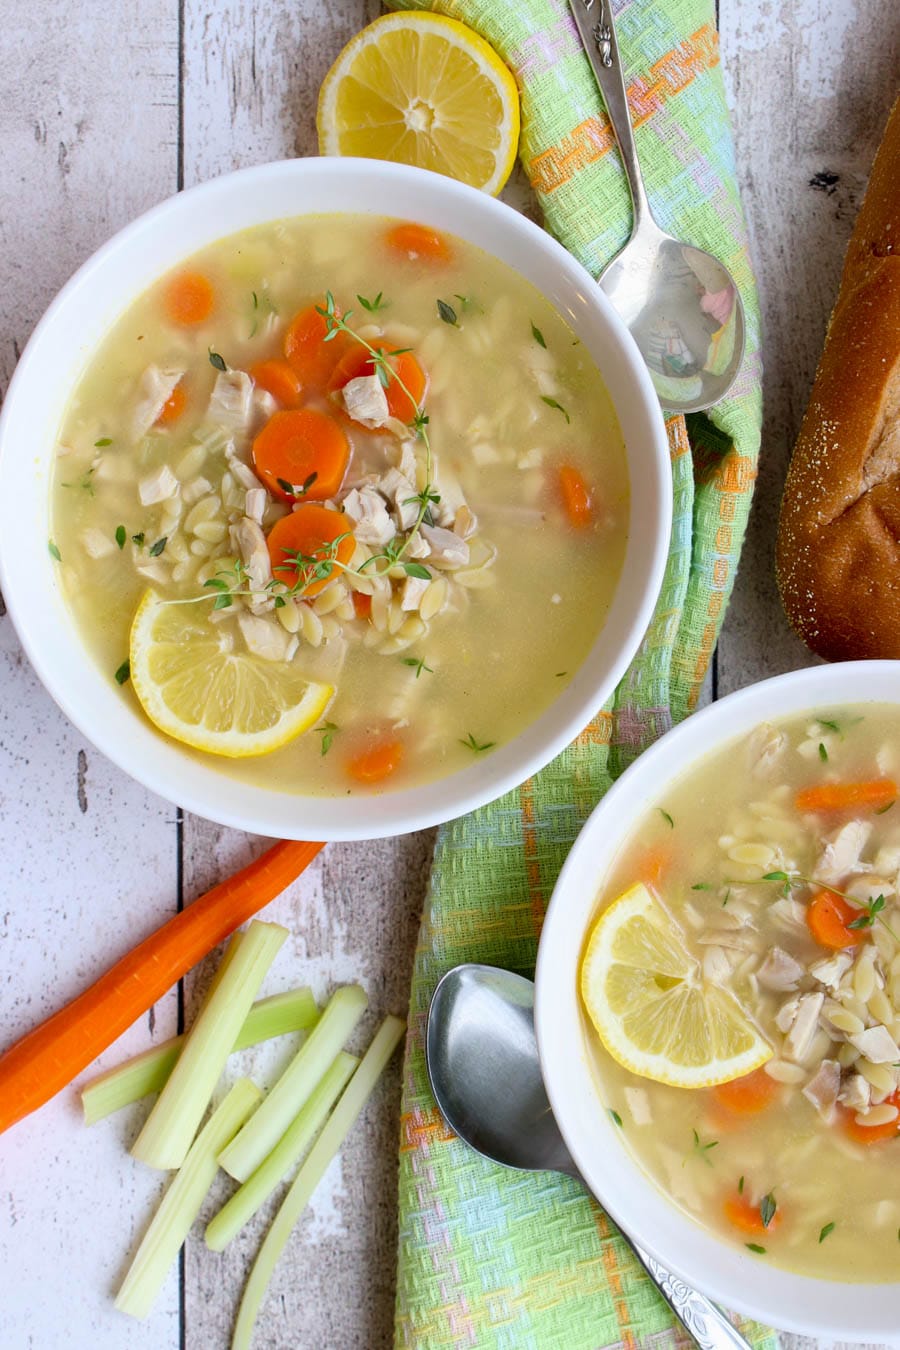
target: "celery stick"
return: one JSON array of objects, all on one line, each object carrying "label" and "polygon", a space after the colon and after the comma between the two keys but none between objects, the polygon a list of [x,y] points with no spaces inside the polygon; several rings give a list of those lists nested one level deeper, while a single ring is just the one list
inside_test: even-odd
[{"label": "celery stick", "polygon": [[329,1164],[338,1151],[366,1103],[382,1072],[403,1036],[406,1024],[400,1019],[389,1015],[384,1021],[289,1189],[256,1257],[243,1295],[234,1330],[231,1350],[250,1350],[255,1319],[276,1264],[293,1228],[310,1199]]},{"label": "celery stick", "polygon": [[322,1126],[329,1112],[359,1063],[358,1058],[341,1051],[275,1148],[208,1224],[205,1233],[206,1244],[212,1251],[221,1251],[254,1214],[300,1157]]},{"label": "celery stick", "polygon": [[367,1006],[367,997],[359,986],[346,986],[336,990],[312,1032],[278,1080],[252,1119],[220,1157],[220,1165],[238,1181],[245,1182],[277,1144],[351,1034]]},{"label": "celery stick", "polygon": [[130,1151],[138,1160],[162,1169],[178,1168],[183,1162],[238,1033],[268,968],[289,933],[284,927],[254,920],[246,931],[237,935],[240,944],[233,955],[234,939],[225,955],[226,971],[218,974],[184,1043],[178,1061]]},{"label": "celery stick", "polygon": [[116,1297],[115,1305],[119,1310],[137,1318],[147,1316],[172,1264],[187,1236],[218,1169],[217,1154],[242,1125],[263,1095],[260,1090],[249,1078],[242,1078],[235,1083],[200,1133],[188,1153],[183,1165],[173,1179],[143,1238]]},{"label": "celery stick", "polygon": [[[163,1088],[177,1060],[185,1036],[180,1034],[141,1053],[91,1080],[80,1090],[85,1124],[90,1125],[127,1105]],[[318,1018],[318,1011],[310,988],[298,988],[259,1000],[252,1006],[232,1048],[233,1053],[268,1039],[312,1027]]]}]

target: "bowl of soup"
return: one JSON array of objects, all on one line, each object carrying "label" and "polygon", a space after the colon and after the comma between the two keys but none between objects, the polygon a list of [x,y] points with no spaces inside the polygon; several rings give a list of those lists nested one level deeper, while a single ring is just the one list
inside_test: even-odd
[{"label": "bowl of soup", "polygon": [[66,714],[105,754],[153,790],[220,822],[274,835],[328,839],[384,835],[434,824],[500,795],[557,754],[607,698],[644,634],[661,581],[670,528],[670,476],[664,422],[634,344],[591,278],[550,236],[507,207],[443,177],[380,162],[312,159],[251,168],[177,195],[117,235],[66,286],[34,333],[9,389],[0,424],[0,573],[6,602],[33,666]]},{"label": "bowl of soup", "polygon": [[674,1273],[728,1307],[798,1333],[878,1341],[894,1335],[900,1313],[900,1200],[896,1180],[900,1119],[900,709],[897,662],[859,662],[798,671],[732,694],[672,730],[628,769],[588,820],[560,875],[543,928],[537,971],[536,1022],[546,1083],[555,1115],[586,1182],[617,1221]]}]

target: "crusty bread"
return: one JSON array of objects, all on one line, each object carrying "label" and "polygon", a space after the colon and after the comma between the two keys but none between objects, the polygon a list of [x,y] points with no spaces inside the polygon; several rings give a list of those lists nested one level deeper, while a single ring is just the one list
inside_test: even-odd
[{"label": "crusty bread", "polygon": [[900,658],[900,98],[893,107],[846,257],[837,302],[785,485],[777,545],[776,566],[782,600],[790,622],[809,647],[827,659]]}]

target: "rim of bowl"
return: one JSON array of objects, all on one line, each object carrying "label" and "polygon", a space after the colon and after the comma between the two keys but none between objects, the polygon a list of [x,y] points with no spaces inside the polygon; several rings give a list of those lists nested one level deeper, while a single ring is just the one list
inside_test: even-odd
[{"label": "rim of bowl", "polygon": [[590,1067],[577,989],[581,950],[603,878],[634,825],[665,787],[759,723],[846,704],[900,704],[900,661],[862,661],[806,668],[763,681],[731,694],[686,719],[649,748],[623,773],[587,819],[560,873],[546,915],[537,959],[535,1021],[542,1069],[552,1109],[572,1155],[589,1188],[617,1223],[675,1275],[729,1308],[779,1328],[803,1334],[881,1341],[895,1336],[900,1308],[900,1285],[839,1282],[797,1274],[769,1264],[714,1235],[685,1214],[639,1166],[606,1113],[596,1075]]},{"label": "rim of bowl", "polygon": [[[239,170],[184,191],[147,211],[101,246],[62,288],[37,326],[14,372],[0,418],[0,585],[19,638],[38,676],[66,716],[101,752],[147,788],[205,818],[264,835],[331,840],[366,838],[405,833],[449,820],[502,795],[552,759],[582,730],[624,674],[649,624],[662,582],[671,526],[671,472],[665,426],[652,383],[631,337],[594,280],[558,242],[511,207],[443,176],[382,161],[310,157]],[[529,279],[579,335],[604,378],[622,429],[629,471],[631,503],[626,555],[608,615],[594,645],[570,683],[541,715],[487,758],[435,782],[382,794],[322,797],[274,791],[232,777],[160,733],[109,683],[79,637],[48,554],[50,477],[59,422],[75,383],[109,326],[158,276],[205,245],[259,223],[295,216],[337,213],[419,219],[472,242]],[[63,370],[49,401],[43,371]],[[113,298],[109,291],[117,275],[126,288]]]}]

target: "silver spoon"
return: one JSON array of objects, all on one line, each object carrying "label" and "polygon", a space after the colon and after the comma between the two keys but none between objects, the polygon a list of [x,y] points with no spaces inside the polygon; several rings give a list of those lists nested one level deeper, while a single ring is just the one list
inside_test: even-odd
[{"label": "silver spoon", "polygon": [[721,399],[731,386],[742,360],[745,336],[743,308],[735,282],[726,267],[710,253],[678,240],[662,231],[653,218],[638,161],[610,0],[569,0],[580,37],[607,109],[627,178],[633,205],[633,228],[630,240],[597,279],[634,338],[649,369],[662,408],[681,413],[704,410]]},{"label": "silver spoon", "polygon": [[[464,1142],[491,1161],[520,1170],[561,1172],[582,1181],[551,1112],[541,1075],[533,1020],[534,984],[519,975],[486,965],[466,964],[451,969],[438,984],[430,1004],[426,1033],[426,1062],[433,1093],[446,1123]],[[625,1233],[621,1234],[659,1289],[666,1302],[703,1350],[750,1350],[748,1343],[715,1305],[665,1269]]]}]

